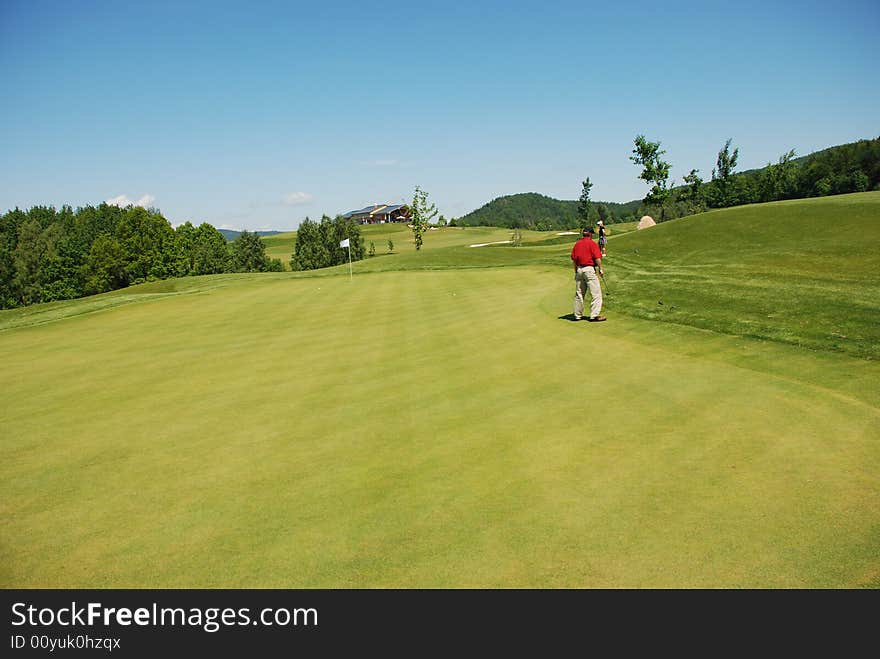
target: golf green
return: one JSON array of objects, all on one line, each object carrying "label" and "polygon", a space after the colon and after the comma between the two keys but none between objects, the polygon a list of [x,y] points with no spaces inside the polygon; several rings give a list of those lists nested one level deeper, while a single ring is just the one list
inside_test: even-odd
[{"label": "golf green", "polygon": [[566,264],[521,265],[522,254],[567,255],[562,247],[456,249],[467,258],[512,259],[507,267],[447,268],[380,272],[304,277],[292,273],[191,278],[50,308],[43,322],[8,323],[0,335],[3,402],[0,420],[0,583],[4,587],[539,587],[879,587],[880,579],[880,419],[877,362],[853,355],[818,351],[625,315],[610,296],[606,324],[569,321],[573,284]]}]

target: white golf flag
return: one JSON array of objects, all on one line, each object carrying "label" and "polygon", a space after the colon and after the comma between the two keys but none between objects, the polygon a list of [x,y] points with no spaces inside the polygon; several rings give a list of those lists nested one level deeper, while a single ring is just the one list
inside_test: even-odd
[{"label": "white golf flag", "polygon": [[339,246],[342,248],[346,247],[350,247],[350,240],[347,238],[339,243]]}]

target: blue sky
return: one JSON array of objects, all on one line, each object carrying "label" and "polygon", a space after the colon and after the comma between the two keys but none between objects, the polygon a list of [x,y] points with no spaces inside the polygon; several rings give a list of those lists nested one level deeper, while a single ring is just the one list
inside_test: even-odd
[{"label": "blue sky", "polygon": [[0,78],[5,97],[0,105],[0,211],[40,204],[81,206],[111,200],[155,206],[173,223],[207,221],[219,228],[294,229],[305,216],[333,215],[376,202],[401,203],[420,185],[445,217],[458,217],[501,195],[533,191],[561,199],[577,199],[583,178],[591,177],[593,199],[623,202],[643,197],[648,189],[629,157],[637,133],[662,144],[676,181],[694,167],[708,180],[719,149],[729,137],[740,150],[739,170],[763,166],[792,148],[800,155],[837,144],[880,136],[880,3],[792,1],[544,2],[292,2],[120,2],[0,0]]}]

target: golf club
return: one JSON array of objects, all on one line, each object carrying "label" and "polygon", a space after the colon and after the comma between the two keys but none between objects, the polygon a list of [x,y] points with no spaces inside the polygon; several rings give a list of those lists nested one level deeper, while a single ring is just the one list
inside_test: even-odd
[{"label": "golf club", "polygon": [[605,294],[610,295],[612,294],[608,288],[607,283],[603,272],[600,276],[602,280],[605,290]]}]

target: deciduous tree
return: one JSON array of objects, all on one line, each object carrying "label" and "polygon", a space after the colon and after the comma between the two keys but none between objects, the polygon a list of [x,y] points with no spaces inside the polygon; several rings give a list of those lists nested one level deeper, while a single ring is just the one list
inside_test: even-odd
[{"label": "deciduous tree", "polygon": [[412,228],[416,250],[420,250],[423,243],[423,233],[427,230],[430,220],[438,213],[435,205],[428,202],[428,193],[416,186],[411,207],[412,219]]},{"label": "deciduous tree", "polygon": [[681,198],[688,206],[691,213],[700,212],[703,208],[703,179],[698,175],[699,169],[692,169],[689,173],[683,177],[684,184],[686,184],[682,193]]},{"label": "deciduous tree", "polygon": [[726,142],[724,146],[718,153],[716,164],[716,168],[712,171],[712,179],[715,184],[715,197],[713,205],[723,207],[734,205],[733,192],[731,184],[734,169],[737,163],[738,157],[738,146],[731,154],[730,147],[733,138],[729,138]]},{"label": "deciduous tree", "polygon": [[186,264],[170,223],[155,210],[149,210],[139,207],[128,207],[116,228],[116,236],[125,253],[127,279],[129,284],[136,284],[151,280],[163,279],[182,275],[186,270]]},{"label": "deciduous tree", "polygon": [[307,216],[298,227],[294,250],[290,263],[293,270],[309,270],[327,267],[330,263],[330,257],[322,239],[319,225]]},{"label": "deciduous tree", "polygon": [[124,250],[115,237],[106,234],[97,237],[92,245],[90,252],[87,258],[86,269],[87,277],[85,287],[86,294],[93,294],[105,292],[122,288],[128,285],[126,270],[127,263]]},{"label": "deciduous tree", "polygon": [[30,218],[20,226],[16,248],[14,254],[14,264],[15,268],[14,287],[19,303],[25,305],[36,303],[41,301],[43,278],[42,266],[49,246],[45,238],[40,221],[36,218]]},{"label": "deciduous tree", "polygon": [[766,202],[791,198],[797,193],[797,170],[794,162],[795,150],[791,150],[781,156],[776,164],[769,163],[760,174],[759,190],[760,201]]},{"label": "deciduous tree", "polygon": [[659,206],[661,213],[660,222],[666,220],[666,204],[670,195],[670,190],[668,182],[671,165],[660,158],[666,152],[660,149],[660,142],[650,142],[642,135],[637,135],[634,141],[635,147],[630,158],[635,164],[640,165],[643,169],[639,177],[653,186],[644,199],[646,204]]},{"label": "deciduous tree", "polygon": [[194,244],[193,274],[198,275],[217,274],[231,271],[231,254],[229,245],[222,234],[211,225],[203,222],[196,230]]}]

